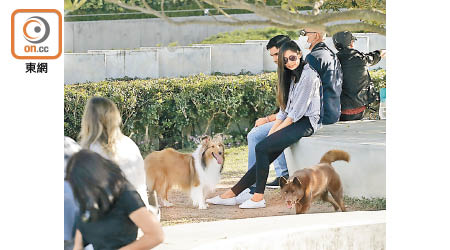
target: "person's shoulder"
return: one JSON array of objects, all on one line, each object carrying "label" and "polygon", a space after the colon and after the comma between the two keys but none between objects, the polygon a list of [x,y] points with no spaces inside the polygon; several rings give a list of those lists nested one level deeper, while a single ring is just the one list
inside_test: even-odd
[{"label": "person's shoulder", "polygon": [[314,67],[318,67],[317,66],[319,62],[318,63],[318,59],[312,52],[307,55],[306,55],[305,59],[310,66],[314,68]]},{"label": "person's shoulder", "polygon": [[320,80],[320,77],[318,73],[313,67],[308,64],[307,63],[304,67],[303,71],[307,80],[312,81],[317,79]]},{"label": "person's shoulder", "polygon": [[104,149],[98,141],[97,141],[93,143],[89,146],[89,150],[90,150],[99,154],[103,157],[109,159],[109,156],[108,158],[107,154]]},{"label": "person's shoulder", "polygon": [[126,212],[129,214],[134,211],[141,207],[145,207],[145,205],[141,197],[137,191],[135,187],[135,186],[128,182],[126,182],[122,188],[121,192],[119,196],[119,201],[122,205]]},{"label": "person's shoulder", "polygon": [[134,151],[139,150],[139,149],[136,143],[130,138],[124,135],[121,135],[117,140],[117,146],[121,148],[123,150],[132,150]]},{"label": "person's shoulder", "polygon": [[135,161],[136,160],[143,161],[142,156],[138,147],[136,143],[130,138],[124,135],[122,135],[117,139],[116,144],[116,154],[118,158],[119,161],[123,160],[127,160],[127,161],[131,160]]},{"label": "person's shoulder", "polygon": [[319,75],[317,71],[308,63],[304,66],[304,69],[303,69],[306,74],[308,75],[315,76],[319,77]]}]

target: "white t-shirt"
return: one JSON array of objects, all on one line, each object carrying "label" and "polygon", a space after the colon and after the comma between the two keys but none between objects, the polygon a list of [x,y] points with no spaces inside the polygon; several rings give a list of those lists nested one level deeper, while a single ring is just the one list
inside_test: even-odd
[{"label": "white t-shirt", "polygon": [[91,150],[98,153],[105,158],[116,162],[124,173],[129,182],[134,186],[141,197],[143,201],[147,208],[149,208],[148,198],[147,195],[146,178],[144,166],[144,161],[141,154],[139,149],[135,143],[128,136],[122,135],[117,139],[116,144],[116,152],[115,159],[111,159],[111,158],[105,151],[101,145],[97,142],[91,144],[90,149]]}]

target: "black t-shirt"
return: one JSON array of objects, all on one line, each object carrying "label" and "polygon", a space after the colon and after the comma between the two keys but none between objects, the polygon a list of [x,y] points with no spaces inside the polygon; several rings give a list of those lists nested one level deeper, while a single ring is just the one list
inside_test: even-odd
[{"label": "black t-shirt", "polygon": [[136,240],[138,228],[131,220],[129,217],[130,214],[140,208],[145,206],[140,196],[131,184],[126,184],[123,188],[122,192],[110,211],[96,221],[92,222],[82,222],[79,215],[76,222],[77,228],[82,234],[84,244],[92,244],[95,250],[114,250],[124,246]]}]

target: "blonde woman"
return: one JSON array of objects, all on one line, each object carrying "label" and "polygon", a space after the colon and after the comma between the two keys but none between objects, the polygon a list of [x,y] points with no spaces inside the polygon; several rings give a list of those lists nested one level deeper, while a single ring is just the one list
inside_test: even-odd
[{"label": "blonde woman", "polygon": [[82,119],[81,130],[79,137],[82,149],[89,149],[99,154],[105,158],[114,161],[121,169],[130,183],[134,186],[144,202],[147,208],[151,209],[159,217],[159,211],[155,194],[151,194],[150,201],[154,207],[149,206],[145,176],[144,163],[142,156],[136,144],[128,137],[122,134],[120,127],[122,122],[120,113],[114,102],[106,98],[100,97],[93,97],[87,102]]}]

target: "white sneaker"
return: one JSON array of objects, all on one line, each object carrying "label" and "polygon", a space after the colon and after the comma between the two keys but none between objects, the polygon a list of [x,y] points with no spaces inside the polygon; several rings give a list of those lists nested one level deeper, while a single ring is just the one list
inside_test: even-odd
[{"label": "white sneaker", "polygon": [[249,199],[243,203],[240,206],[239,204],[239,208],[245,209],[262,208],[266,207],[266,204],[264,199],[258,202],[255,202],[250,199]]},{"label": "white sneaker", "polygon": [[250,189],[248,188],[243,191],[237,196],[236,197],[236,202],[237,204],[241,204],[252,197],[252,194],[250,194]]},{"label": "white sneaker", "polygon": [[217,205],[222,205],[233,206],[237,204],[236,201],[236,197],[229,198],[225,199],[221,198],[219,195],[209,199],[206,199],[206,202]]}]

